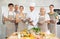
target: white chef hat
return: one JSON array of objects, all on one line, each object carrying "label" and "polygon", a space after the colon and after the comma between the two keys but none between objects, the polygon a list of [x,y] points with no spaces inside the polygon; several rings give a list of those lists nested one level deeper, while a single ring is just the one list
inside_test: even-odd
[{"label": "white chef hat", "polygon": [[35,7],[35,3],[30,3],[30,6]]}]

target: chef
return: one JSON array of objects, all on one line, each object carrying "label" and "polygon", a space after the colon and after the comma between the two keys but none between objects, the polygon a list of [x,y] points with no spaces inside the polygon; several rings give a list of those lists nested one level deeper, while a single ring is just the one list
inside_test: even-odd
[{"label": "chef", "polygon": [[29,30],[34,27],[38,27],[36,26],[38,19],[38,12],[35,11],[35,3],[31,3],[30,6],[30,10],[27,14],[27,19],[29,20],[28,29]]}]

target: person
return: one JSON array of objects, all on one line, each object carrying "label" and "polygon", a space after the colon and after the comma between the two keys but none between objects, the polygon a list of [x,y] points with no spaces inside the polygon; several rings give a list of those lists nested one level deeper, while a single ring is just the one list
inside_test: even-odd
[{"label": "person", "polygon": [[28,30],[32,29],[34,27],[38,27],[36,26],[38,19],[38,12],[35,11],[35,3],[31,3],[30,6],[30,10],[27,14],[26,18],[28,21]]},{"label": "person", "polygon": [[50,17],[50,22],[48,27],[51,33],[56,34],[56,25],[58,21],[58,16],[57,12],[54,12],[54,5],[50,4],[52,5],[49,6],[50,12],[48,13]]},{"label": "person", "polygon": [[[18,5],[15,5],[15,11],[14,9],[15,14],[19,14],[19,10],[17,9],[19,9]],[[19,24],[15,22],[15,32],[17,32],[18,25]]]},{"label": "person", "polygon": [[19,6],[17,5],[16,4],[14,8],[16,9],[14,11],[16,14],[19,13]]},{"label": "person", "polygon": [[48,24],[50,19],[48,14],[46,12],[44,7],[41,7],[40,10],[38,22],[38,27],[42,30],[40,31],[45,32],[49,34],[50,32],[48,30]]},{"label": "person", "polygon": [[16,22],[18,23],[18,27],[17,31],[20,32],[27,28],[26,23],[25,25],[24,19],[26,18],[24,13],[23,10],[24,12],[24,7],[22,6],[19,7],[20,13],[16,15]]},{"label": "person", "polygon": [[15,15],[13,10],[14,6],[13,3],[9,3],[8,5],[8,9],[9,9],[7,14],[4,14],[4,19],[3,19],[5,23],[6,29],[6,37],[10,36],[14,31],[15,33],[15,29],[14,20],[15,16],[13,15]]}]

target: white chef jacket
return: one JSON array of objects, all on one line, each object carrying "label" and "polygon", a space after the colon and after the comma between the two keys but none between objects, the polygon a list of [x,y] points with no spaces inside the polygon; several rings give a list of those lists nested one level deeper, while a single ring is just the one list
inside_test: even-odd
[{"label": "white chef jacket", "polygon": [[29,29],[30,29],[34,27],[38,27],[36,25],[38,21],[38,11],[37,13],[34,9],[34,11],[31,12],[31,11],[27,13],[27,17],[26,15],[27,18],[31,18],[31,21],[33,21],[33,25],[35,26],[30,25],[29,23],[28,28]]}]

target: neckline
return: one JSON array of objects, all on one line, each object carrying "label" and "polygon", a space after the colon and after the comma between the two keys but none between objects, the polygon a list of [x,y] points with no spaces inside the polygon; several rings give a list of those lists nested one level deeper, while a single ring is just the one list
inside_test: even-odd
[{"label": "neckline", "polygon": [[55,13],[53,12],[54,13],[49,12],[50,15],[53,15]]}]

